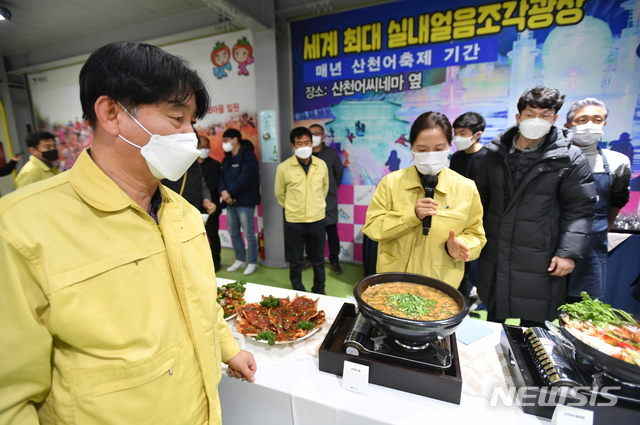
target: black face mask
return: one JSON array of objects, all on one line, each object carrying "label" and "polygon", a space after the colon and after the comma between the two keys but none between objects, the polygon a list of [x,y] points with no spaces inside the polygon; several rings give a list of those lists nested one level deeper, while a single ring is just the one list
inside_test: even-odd
[{"label": "black face mask", "polygon": [[42,152],[42,158],[50,162],[53,162],[58,160],[58,150],[56,149],[52,149],[47,151]]}]

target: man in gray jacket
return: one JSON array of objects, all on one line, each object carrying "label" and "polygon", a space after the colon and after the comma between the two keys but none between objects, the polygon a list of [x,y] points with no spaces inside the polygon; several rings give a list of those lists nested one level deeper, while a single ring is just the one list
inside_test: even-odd
[{"label": "man in gray jacket", "polygon": [[326,146],[324,142],[325,136],[325,130],[320,124],[313,124],[309,128],[312,134],[312,142],[313,154],[326,162],[329,172],[329,191],[326,200],[326,230],[329,249],[329,259],[331,268],[334,274],[341,274],[342,270],[339,264],[340,243],[337,229],[338,217],[338,211],[337,188],[341,182],[343,174],[343,166],[342,161],[338,153],[330,147]]},{"label": "man in gray jacket", "polygon": [[495,137],[490,144],[476,180],[484,208],[484,226],[488,241],[480,256],[478,287],[480,296],[487,306],[490,320],[502,320],[506,318],[521,318],[522,326],[533,326],[558,316],[557,308],[564,303],[566,295],[566,276],[574,270],[576,260],[582,259],[588,246],[595,201],[595,188],[588,161],[579,149],[564,138],[562,131],[554,126],[565,98],[557,90],[541,86],[526,91],[518,101],[517,124]]}]

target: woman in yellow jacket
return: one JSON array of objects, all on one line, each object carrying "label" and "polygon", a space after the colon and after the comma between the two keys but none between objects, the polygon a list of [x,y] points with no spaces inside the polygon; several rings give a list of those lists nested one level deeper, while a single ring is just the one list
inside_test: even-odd
[{"label": "woman in yellow jacket", "polygon": [[[371,239],[378,242],[377,272],[406,272],[420,274],[443,281],[457,289],[464,274],[464,263],[478,258],[486,239],[482,223],[483,209],[475,183],[446,167],[448,153],[452,139],[452,127],[446,116],[437,112],[427,112],[418,117],[411,128],[410,141],[415,165],[389,174],[382,179],[369,206],[363,231]],[[420,182],[423,175],[437,175],[438,179],[433,198],[425,197],[425,190]],[[423,235],[422,219],[428,216],[433,218],[428,236]]]}]

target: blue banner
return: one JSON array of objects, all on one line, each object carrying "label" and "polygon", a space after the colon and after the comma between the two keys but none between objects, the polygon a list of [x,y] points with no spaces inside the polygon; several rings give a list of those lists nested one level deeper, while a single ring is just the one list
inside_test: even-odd
[{"label": "blue banner", "polygon": [[327,81],[339,79],[363,79],[382,74],[407,71],[412,73],[432,68],[438,68],[455,65],[464,65],[473,63],[492,62],[498,60],[498,37],[473,41],[432,45],[427,48],[423,46],[406,49],[384,55],[376,54],[362,55],[358,57],[332,60],[323,60],[304,63],[304,83]]}]

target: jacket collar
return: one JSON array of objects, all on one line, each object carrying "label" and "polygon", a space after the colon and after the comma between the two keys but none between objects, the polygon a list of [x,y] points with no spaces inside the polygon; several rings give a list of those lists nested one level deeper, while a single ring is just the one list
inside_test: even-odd
[{"label": "jacket collar", "polygon": [[[416,166],[411,166],[406,169],[405,174],[405,179],[404,188],[407,190],[412,190],[417,189],[424,190],[420,179],[420,175],[417,170]],[[443,194],[449,193],[450,185],[450,178],[452,171],[448,167],[444,167],[438,175],[438,182],[436,186],[435,190]]]},{"label": "jacket collar", "polygon": [[[566,139],[562,130],[556,126],[552,126],[550,133],[546,137],[540,149],[542,153],[541,159],[548,159],[546,158],[556,159],[562,157],[568,157],[570,142]],[[501,154],[506,158],[515,138],[519,131],[516,124],[495,137],[487,147],[490,150]]]},{"label": "jacket collar", "polygon": [[45,171],[49,171],[56,168],[54,164],[52,163],[48,163],[52,165],[49,165],[43,160],[33,155],[31,155],[29,159],[29,161],[34,163],[37,167]]},{"label": "jacket collar", "polygon": [[[295,154],[295,153],[290,157],[289,161],[290,160],[293,166],[300,166],[302,169],[302,165],[300,162],[298,158]],[[314,157],[313,153],[310,158],[312,159],[308,165],[311,167],[312,166],[317,166],[317,162],[313,160],[313,155]]]},{"label": "jacket collar", "polygon": [[[88,153],[87,149],[81,153],[74,165],[69,172],[69,182],[78,195],[90,206],[98,210],[106,212],[114,212],[122,210],[134,205],[134,201],[112,180],[97,166]],[[163,201],[169,199],[168,192],[162,185],[159,185]]]}]

